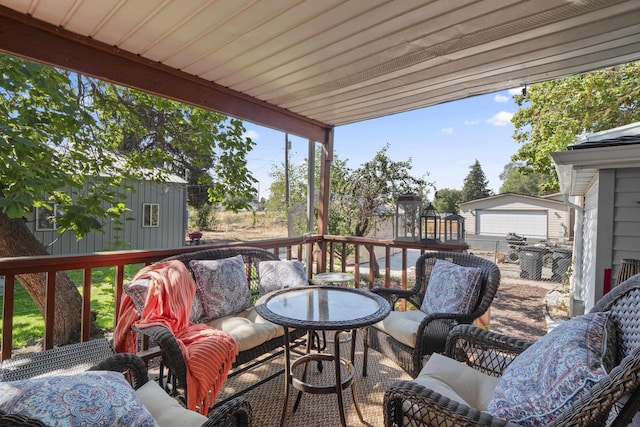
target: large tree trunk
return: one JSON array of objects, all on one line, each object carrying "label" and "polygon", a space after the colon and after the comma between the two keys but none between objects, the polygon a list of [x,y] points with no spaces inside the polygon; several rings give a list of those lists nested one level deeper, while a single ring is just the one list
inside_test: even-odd
[{"label": "large tree trunk", "polygon": [[[80,330],[82,301],[81,296],[76,286],[69,278],[66,273],[58,272],[56,279],[56,292],[54,322],[54,345],[66,344],[77,338]],[[42,243],[38,241],[25,224],[24,219],[10,219],[0,210],[0,257],[11,257],[49,255]],[[43,272],[38,274],[27,274],[16,276],[18,280],[30,295],[43,315],[46,299],[46,276]]]},{"label": "large tree trunk", "polygon": [[370,266],[373,270],[374,274],[375,279],[376,278],[380,277],[380,267],[375,254],[375,247],[372,245],[365,245],[365,247],[369,253],[371,257],[369,258],[373,260],[373,264],[374,265]]}]

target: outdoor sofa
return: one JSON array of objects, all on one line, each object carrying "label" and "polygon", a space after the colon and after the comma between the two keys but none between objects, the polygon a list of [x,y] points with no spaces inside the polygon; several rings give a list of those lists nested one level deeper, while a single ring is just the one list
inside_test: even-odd
[{"label": "outdoor sofa", "polygon": [[[268,360],[281,353],[284,331],[282,327],[267,321],[256,313],[253,304],[260,294],[265,292],[266,281],[270,281],[272,286],[286,287],[313,284],[327,284],[326,282],[307,279],[299,261],[283,261],[272,252],[260,248],[240,247],[214,248],[170,257],[160,261],[178,260],[185,264],[197,282],[212,281],[212,277],[198,271],[205,265],[207,261],[215,261],[226,262],[241,256],[244,274],[252,297],[251,305],[242,310],[208,320],[200,320],[211,326],[229,333],[238,344],[239,351],[236,357],[230,377],[246,369]],[[148,336],[159,348],[162,360],[160,370],[161,381],[167,391],[172,394],[185,396],[186,384],[186,365],[177,341],[169,329],[161,326],[144,327],[134,330],[139,333]],[[290,330],[290,339],[294,347],[304,344],[305,330]],[[266,265],[270,267],[269,274],[265,273]],[[192,312],[192,318],[199,315]]]}]

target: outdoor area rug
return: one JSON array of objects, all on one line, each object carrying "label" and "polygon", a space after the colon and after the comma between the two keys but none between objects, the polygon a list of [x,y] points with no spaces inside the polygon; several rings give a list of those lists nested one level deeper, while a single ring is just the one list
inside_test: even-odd
[{"label": "outdoor area rug", "polygon": [[[535,286],[510,279],[505,275],[491,308],[490,330],[534,341],[546,333],[546,325],[542,307],[544,296],[549,290],[539,286]],[[369,351],[369,368],[367,377],[362,377],[362,363],[363,355],[362,338],[364,331],[359,331],[356,349],[355,364],[355,378],[357,398],[365,420],[364,424],[360,421],[354,408],[350,390],[343,391],[346,418],[348,426],[383,426],[383,396],[387,388],[396,380],[411,380],[410,376],[389,359],[374,350]],[[340,425],[336,394],[316,395],[304,393],[297,412],[292,412],[297,390],[292,390],[289,400],[289,410],[285,426],[297,427],[331,427]],[[284,375],[280,375],[244,394],[253,408],[254,425],[258,427],[270,427],[279,425],[284,395]],[[221,401],[253,385],[263,379],[284,369],[284,356],[282,355],[226,381],[217,400]],[[325,363],[322,378],[318,373],[314,364],[309,364],[309,378],[316,384],[331,380],[334,376],[331,364]],[[349,356],[350,343],[343,343],[341,347],[341,354],[344,358]]]},{"label": "outdoor area rug", "polygon": [[[345,414],[348,426],[383,426],[383,399],[385,390],[396,380],[408,380],[412,378],[393,362],[374,350],[370,350],[368,376],[362,377],[363,350],[362,343],[362,335],[365,331],[360,331],[358,335],[355,359],[355,379],[357,399],[366,423],[360,421],[354,406],[350,388],[343,391]],[[292,389],[289,400],[289,408],[285,425],[295,427],[332,427],[341,425],[336,394],[315,394],[303,393],[298,410],[293,414],[293,407],[298,390]],[[254,427],[267,427],[278,426],[280,421],[284,395],[284,373],[244,394],[252,406]],[[261,379],[284,369],[284,354],[226,381],[218,397],[218,402],[256,383]],[[324,363],[322,373],[318,371],[316,363],[309,363],[307,382],[315,384],[326,384],[334,378],[333,363]],[[349,358],[350,343],[342,343],[341,348],[341,356]]]}]

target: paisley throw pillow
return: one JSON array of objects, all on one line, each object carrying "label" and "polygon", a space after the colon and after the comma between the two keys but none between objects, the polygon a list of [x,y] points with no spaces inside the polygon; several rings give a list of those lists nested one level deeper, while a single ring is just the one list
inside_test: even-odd
[{"label": "paisley throw pillow", "polygon": [[202,307],[203,315],[200,321],[204,322],[225,316],[238,313],[252,306],[252,299],[246,276],[245,266],[242,255],[219,260],[192,260],[189,264],[194,273],[197,291]]}]

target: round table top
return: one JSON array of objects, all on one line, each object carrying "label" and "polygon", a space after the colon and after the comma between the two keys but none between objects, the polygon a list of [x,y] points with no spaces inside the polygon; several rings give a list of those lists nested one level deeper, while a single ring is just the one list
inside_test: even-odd
[{"label": "round table top", "polygon": [[265,319],[283,326],[303,329],[322,330],[350,329],[367,326],[384,319],[390,313],[390,304],[382,297],[369,291],[333,286],[310,286],[306,287],[289,288],[272,292],[261,297],[255,304],[256,311]]},{"label": "round table top", "polygon": [[339,272],[327,272],[323,273],[317,273],[314,277],[315,279],[322,280],[329,282],[343,282],[354,281],[355,279],[354,275],[349,273]]}]

